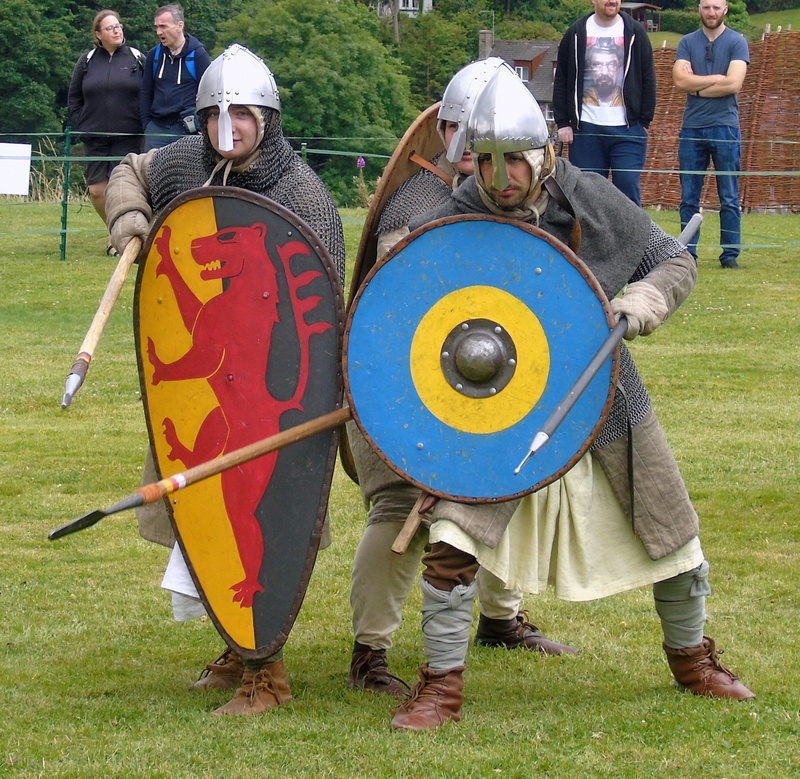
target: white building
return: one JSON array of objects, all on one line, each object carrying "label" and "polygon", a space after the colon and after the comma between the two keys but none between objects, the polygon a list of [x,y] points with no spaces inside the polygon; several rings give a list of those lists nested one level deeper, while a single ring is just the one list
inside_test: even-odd
[{"label": "white building", "polygon": [[[424,14],[431,10],[433,6],[433,0],[399,0],[400,3],[399,8],[400,12],[412,17],[416,17],[420,12]],[[392,0],[380,0],[369,5],[377,10],[378,16],[391,16],[392,12]]]}]

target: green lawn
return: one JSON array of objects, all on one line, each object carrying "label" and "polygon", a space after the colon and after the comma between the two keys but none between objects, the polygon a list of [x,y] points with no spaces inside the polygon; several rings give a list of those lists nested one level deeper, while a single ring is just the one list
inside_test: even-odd
[{"label": "green lawn", "polygon": [[764,30],[769,23],[773,32],[777,32],[777,27],[781,26],[783,30],[791,29],[796,31],[800,29],[800,6],[795,8],[759,14],[750,14],[751,24],[756,28]]},{"label": "green lawn", "polygon": [[[800,362],[800,216],[745,215],[742,272],[721,271],[716,260],[716,215],[707,216],[697,290],[664,329],[632,346],[702,518],[704,548],[713,568],[708,631],[726,651],[724,659],[759,696],[754,703],[726,703],[680,694],[671,684],[650,595],[645,589],[594,603],[566,604],[548,596],[525,598],[533,620],[554,637],[582,647],[580,655],[553,659],[481,648],[470,651],[464,720],[432,734],[403,734],[389,730],[390,702],[345,688],[351,644],[348,596],[350,563],[365,519],[356,488],[338,472],[331,501],[334,545],[321,555],[284,655],[295,699],[290,706],[248,719],[209,717],[227,696],[187,691],[200,670],[223,646],[210,622],[175,624],[160,582],[167,551],[140,540],[131,511],[55,543],[46,540],[48,530],[95,508],[105,508],[137,488],[146,444],[132,343],[130,282],[116,308],[84,385],[68,411],[59,407],[65,379],[115,262],[104,256],[104,234],[91,208],[71,208],[67,262],[59,262],[57,229],[60,216],[58,205],[0,203],[0,276],[5,292],[0,308],[5,347],[0,365],[0,685],[3,724],[0,730],[0,776],[16,777],[494,777],[786,777],[800,774],[800,642],[796,630],[800,574],[798,366]],[[415,592],[390,659],[394,671],[411,682],[422,653]],[[351,260],[364,212],[343,211]],[[668,230],[678,232],[676,212],[652,213]]]}]

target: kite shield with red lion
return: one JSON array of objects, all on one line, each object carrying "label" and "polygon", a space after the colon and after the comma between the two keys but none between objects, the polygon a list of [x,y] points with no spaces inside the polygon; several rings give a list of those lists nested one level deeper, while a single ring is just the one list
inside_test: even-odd
[{"label": "kite shield with red lion", "polygon": [[[240,189],[209,187],[182,194],[163,212],[151,230],[138,273],[135,298],[136,343],[141,386],[153,455],[161,479],[340,408],[342,395],[340,359],[344,306],[334,264],[317,237],[297,216],[267,198]],[[247,660],[267,658],[283,645],[299,610],[318,551],[335,461],[336,432],[328,431],[225,472],[170,497],[168,507],[175,533],[202,601],[228,645]]]}]

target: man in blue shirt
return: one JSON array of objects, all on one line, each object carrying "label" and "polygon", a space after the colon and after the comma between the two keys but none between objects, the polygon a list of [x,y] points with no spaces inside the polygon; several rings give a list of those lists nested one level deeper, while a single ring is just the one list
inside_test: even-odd
[{"label": "man in blue shirt", "polygon": [[[741,34],[727,27],[723,22],[728,9],[726,0],[701,0],[699,7],[702,28],[683,37],[679,43],[673,70],[673,80],[676,87],[688,94],[679,141],[679,164],[681,172],[681,198],[680,213],[682,228],[699,209],[702,187],[709,162],[713,160],[720,203],[720,241],[722,248],[720,261],[723,268],[741,269],[737,261],[741,247],[741,210],[738,193],[738,173],[740,169],[741,143],[737,95],[742,87],[750,57],[747,42]],[[695,257],[699,230],[688,248]]]}]

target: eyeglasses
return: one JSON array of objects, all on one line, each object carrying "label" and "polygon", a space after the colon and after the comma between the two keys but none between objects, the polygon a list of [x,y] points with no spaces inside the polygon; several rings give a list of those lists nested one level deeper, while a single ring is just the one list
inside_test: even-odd
[{"label": "eyeglasses", "polygon": [[706,45],[705,61],[713,61],[714,57],[714,41],[710,41]]},{"label": "eyeglasses", "polygon": [[104,32],[109,33],[119,31],[123,31],[124,27],[120,22],[119,24],[107,26],[99,29]]},{"label": "eyeglasses", "polygon": [[619,68],[619,63],[616,59],[607,62],[597,61],[593,62],[591,65],[592,70],[599,71],[617,71]]}]

